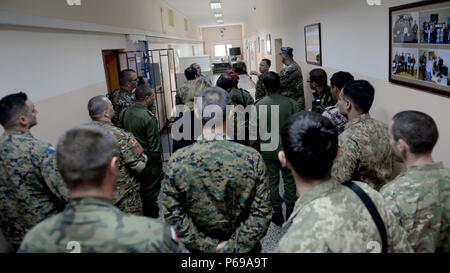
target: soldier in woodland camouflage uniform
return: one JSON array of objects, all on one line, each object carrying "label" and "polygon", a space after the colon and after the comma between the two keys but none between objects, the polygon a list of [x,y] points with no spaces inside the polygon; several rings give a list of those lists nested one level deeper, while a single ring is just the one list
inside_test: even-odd
[{"label": "soldier in woodland camouflage uniform", "polygon": [[353,81],[346,84],[340,95],[339,102],[340,112],[347,117],[349,121],[344,132],[339,137],[339,141],[340,153],[334,164],[332,171],[332,175],[340,182],[344,182],[350,180],[354,180],[367,183],[373,188],[378,190],[393,178],[394,160],[392,150],[389,144],[389,138],[387,126],[380,122],[371,118],[369,114],[374,98],[374,88],[366,81]]},{"label": "soldier in woodland camouflage uniform", "polygon": [[69,198],[68,190],[56,168],[55,150],[51,145],[33,137],[29,130],[37,124],[36,116],[37,112],[33,104],[24,93],[17,93],[3,98],[0,102],[0,122],[6,131],[0,137],[0,228],[5,238],[17,250],[26,232],[38,223],[47,217],[62,211]]},{"label": "soldier in woodland camouflage uniform", "polygon": [[335,101],[333,100],[331,92],[331,88],[327,84],[327,76],[326,72],[322,69],[314,69],[310,71],[309,82],[310,86],[315,92],[313,93],[314,99],[312,105],[312,111],[322,114],[326,107],[335,105]]},{"label": "soldier in woodland camouflage uniform", "polygon": [[[316,113],[303,111],[291,117],[287,122],[281,133],[283,149],[279,156],[281,164],[288,167],[292,170],[300,197],[297,201],[293,213],[285,226],[291,225],[278,244],[277,252],[286,253],[326,252],[337,253],[354,253],[381,252],[382,244],[380,233],[370,213],[358,195],[347,187],[330,177],[331,167],[338,151],[338,136],[335,126],[327,119]],[[390,253],[407,252],[413,252],[408,242],[406,232],[401,228],[392,212],[386,208],[384,200],[380,194],[364,183],[356,182],[357,186],[370,197],[380,215],[386,230],[386,251]]]},{"label": "soldier in woodland camouflage uniform", "polygon": [[332,106],[327,107],[322,114],[325,117],[329,118],[334,125],[337,126],[338,133],[340,134],[344,132],[346,124],[348,122],[346,117],[340,113],[339,108],[339,104],[336,102],[339,100],[339,96],[346,83],[354,80],[354,77],[350,73],[341,71],[334,74],[333,75],[330,80],[331,88],[331,94],[336,104]]},{"label": "soldier in woodland camouflage uniform", "polygon": [[221,88],[208,88],[202,94],[203,105],[197,105],[196,113],[201,117],[206,107],[212,105],[221,107],[222,112],[215,114],[214,118],[203,117],[203,123],[216,121],[215,132],[208,132],[204,126],[204,135],[194,144],[178,151],[173,155],[168,164],[163,191],[163,211],[166,222],[175,227],[181,242],[192,252],[212,253],[216,252],[229,253],[237,253],[258,252],[260,248],[259,240],[266,234],[271,218],[271,211],[269,181],[266,172],[266,168],[262,158],[256,150],[227,140],[223,133],[226,121],[222,122],[221,118],[226,115],[226,106],[230,101],[228,94]]},{"label": "soldier in woodland camouflage uniform", "polygon": [[70,130],[63,135],[59,141],[57,148],[57,162],[62,176],[70,189],[71,201],[63,212],[45,220],[28,232],[21,245],[19,252],[32,253],[40,252],[45,253],[66,253],[70,252],[87,253],[135,253],[184,252],[183,244],[178,243],[175,231],[164,224],[152,219],[126,214],[112,205],[114,185],[118,172],[117,144],[111,132],[101,127],[93,125],[85,125]]},{"label": "soldier in woodland camouflage uniform", "polygon": [[289,47],[282,47],[280,55],[282,56],[282,62],[286,65],[280,73],[281,85],[280,90],[281,90],[280,94],[287,97],[291,98],[299,103],[302,110],[306,109],[305,108],[305,102],[302,71],[300,67],[293,59],[293,49]]},{"label": "soldier in woodland camouflage uniform", "polygon": [[450,170],[441,163],[434,163],[432,157],[432,151],[438,139],[439,133],[435,122],[431,117],[423,113],[412,111],[398,113],[394,118],[389,130],[392,147],[397,158],[405,162],[407,171],[385,186],[380,191],[392,211],[408,234],[408,239],[415,252],[425,252],[429,253],[438,252],[450,253]]},{"label": "soldier in woodland camouflage uniform", "polygon": [[114,118],[112,120],[113,124],[117,125],[119,120],[119,116],[122,111],[135,103],[135,98],[133,92],[134,89],[136,89],[139,80],[135,71],[130,69],[121,72],[119,76],[120,88],[116,90],[111,93],[110,98],[114,108],[115,114]]},{"label": "soldier in woodland camouflage uniform", "polygon": [[146,167],[147,159],[143,153],[143,149],[131,133],[114,126],[111,122],[111,119],[114,115],[114,109],[109,99],[103,96],[98,96],[91,99],[88,104],[88,108],[89,114],[94,124],[109,130],[113,133],[118,145],[117,149],[119,153],[119,174],[115,185],[114,196],[114,205],[124,212],[138,215],[142,215],[142,204],[139,192],[140,188],[139,184],[136,179],[137,174],[141,172]]}]

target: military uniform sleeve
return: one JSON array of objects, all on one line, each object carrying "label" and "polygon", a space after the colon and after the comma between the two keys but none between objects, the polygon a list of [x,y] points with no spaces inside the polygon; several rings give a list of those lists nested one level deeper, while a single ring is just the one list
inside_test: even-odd
[{"label": "military uniform sleeve", "polygon": [[339,146],[340,146],[338,158],[335,161],[332,170],[332,176],[338,181],[342,183],[352,179],[353,176],[358,167],[360,155],[360,151],[357,143],[346,134],[345,134],[339,136]]},{"label": "military uniform sleeve", "polygon": [[43,144],[40,148],[41,149],[40,154],[41,155],[39,167],[44,181],[49,189],[53,194],[57,203],[57,205],[61,211],[69,200],[69,191],[57,168],[55,152],[56,152],[52,146]]},{"label": "military uniform sleeve", "polygon": [[257,172],[256,191],[254,199],[251,205],[249,216],[237,229],[232,235],[225,246],[222,250],[223,253],[246,253],[252,250],[257,242],[258,243],[265,235],[271,222],[272,212],[269,179],[264,162],[261,156],[259,154],[256,165]]},{"label": "military uniform sleeve", "polygon": [[189,252],[185,247],[183,243],[179,241],[178,236],[174,228],[170,226],[166,225],[164,225],[163,239],[163,243],[162,252],[165,253],[187,253]]},{"label": "military uniform sleeve", "polygon": [[143,171],[147,163],[147,159],[143,152],[143,148],[132,134],[125,134],[123,138],[121,138],[119,142],[119,146],[122,150],[123,159],[123,163],[128,167],[137,173],[139,173]]},{"label": "military uniform sleeve", "polygon": [[167,223],[174,227],[180,240],[187,248],[199,251],[205,253],[214,253],[216,248],[219,243],[219,240],[210,237],[199,231],[193,223],[192,219],[189,218],[186,212],[186,208],[183,203],[181,195],[176,187],[175,182],[170,172],[171,168],[169,163],[168,170],[168,174],[166,174],[165,181],[163,188],[163,194],[162,203],[164,216]]},{"label": "military uniform sleeve", "polygon": [[[160,138],[160,134],[159,133],[157,119],[153,117],[150,117],[152,118],[146,120],[146,125],[145,125],[148,142],[151,145],[157,143],[159,143],[160,142],[154,139],[156,138]],[[150,147],[150,153],[155,153],[154,149],[160,149],[160,147]],[[153,152],[152,150],[153,148]]]},{"label": "military uniform sleeve", "polygon": [[400,207],[397,202],[396,194],[395,189],[392,184],[394,182],[391,182],[391,183],[384,186],[380,191],[380,193],[383,197],[385,201],[386,207],[396,216],[400,223],[401,223],[401,218]]}]

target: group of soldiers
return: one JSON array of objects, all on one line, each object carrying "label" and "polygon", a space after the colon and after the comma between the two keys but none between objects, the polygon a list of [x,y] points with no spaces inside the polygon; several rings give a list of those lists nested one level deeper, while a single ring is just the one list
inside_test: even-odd
[{"label": "group of soldiers", "polygon": [[[424,113],[413,111],[397,113],[388,127],[368,115],[376,92],[368,81],[354,79],[349,72],[337,72],[331,77],[329,86],[326,72],[321,69],[311,70],[308,81],[314,92],[313,107],[306,112],[301,68],[293,59],[293,48],[283,47],[280,53],[286,68],[279,74],[269,71],[270,60],[261,61],[256,103],[248,91],[238,88],[239,75],[232,71],[222,74],[214,87],[195,64],[185,70],[187,83],[177,90],[176,103],[187,106],[177,119],[200,120],[200,133],[179,142],[163,173],[161,158],[161,144],[157,119],[150,109],[154,103],[154,92],[147,84],[139,85],[136,73],[130,69],[120,73],[120,88],[109,97],[98,96],[91,99],[87,106],[92,122],[69,130],[60,137],[56,148],[33,137],[29,130],[38,123],[34,106],[25,93],[12,94],[0,100],[0,121],[6,132],[0,137],[0,243],[6,240],[9,251],[28,252],[80,252],[257,253],[261,251],[260,241],[266,234],[271,221],[289,228],[278,245],[277,252],[449,252],[450,184],[450,170],[433,161],[431,154],[439,136],[438,129],[433,119]],[[229,105],[245,107],[255,105],[257,118],[240,118]],[[264,121],[269,121],[266,129],[281,128],[275,135],[268,138],[261,136],[259,128]],[[398,177],[394,176],[394,160],[403,161],[408,169]],[[158,221],[159,211],[157,200],[161,188],[164,223]],[[279,193],[280,173],[283,179],[285,193],[282,198]],[[274,137],[281,140],[271,149],[262,148],[273,142]],[[195,123],[184,123],[182,130],[192,130]],[[257,130],[255,139],[249,137],[255,125]],[[246,132],[242,138],[235,138],[239,131]],[[271,118],[274,108],[279,120]],[[217,111],[212,114],[208,111],[211,106]],[[286,207],[286,215],[281,210],[284,202]]]},{"label": "group of soldiers", "polygon": [[401,55],[397,52],[394,57],[393,65],[393,69],[395,74],[403,73],[407,73],[413,76],[415,76],[416,70],[416,59],[414,55],[409,53],[402,53]]}]

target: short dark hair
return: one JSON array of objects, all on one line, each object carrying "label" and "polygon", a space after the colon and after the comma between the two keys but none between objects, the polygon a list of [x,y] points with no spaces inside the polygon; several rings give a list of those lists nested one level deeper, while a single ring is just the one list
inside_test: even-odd
[{"label": "short dark hair", "polygon": [[212,87],[204,89],[200,96],[202,101],[198,100],[196,105],[197,109],[202,110],[198,112],[201,116],[203,124],[204,124],[213,119],[217,118],[214,113],[210,116],[204,114],[205,109],[209,106],[217,106],[221,109],[223,114],[222,119],[224,122],[226,119],[227,111],[227,107],[231,102],[229,94],[223,89],[219,87]]},{"label": "short dark hair", "polygon": [[320,86],[322,87],[326,87],[328,81],[327,74],[323,69],[317,68],[319,69],[315,69],[311,70],[309,74],[310,76],[309,80],[316,83]]},{"label": "short dark hair", "polygon": [[280,133],[283,150],[287,159],[297,173],[304,178],[315,179],[325,179],[330,175],[334,160],[338,151],[338,133],[336,127],[328,118],[324,117],[317,113],[313,112],[302,111],[291,116],[285,124]]},{"label": "short dark hair", "polygon": [[134,73],[136,73],[136,71],[132,69],[124,69],[126,70],[122,70],[119,74],[119,82],[121,86],[125,85],[128,81],[132,80],[131,78],[131,74]]},{"label": "short dark hair", "polygon": [[264,75],[263,80],[264,86],[268,93],[277,93],[279,92],[280,84],[280,78],[278,74],[274,72],[269,72]]},{"label": "short dark hair", "polygon": [[0,122],[5,129],[9,129],[16,125],[17,125],[19,117],[23,115],[27,115],[29,110],[26,104],[28,98],[26,94],[22,92],[12,94],[5,97],[0,100]]},{"label": "short dark hair", "polygon": [[408,144],[412,153],[420,155],[430,154],[438,140],[439,134],[437,126],[432,117],[424,113],[416,111],[405,111],[397,114],[393,117],[393,123],[391,131],[393,137],[395,141],[402,139]]},{"label": "short dark hair", "polygon": [[271,61],[268,59],[262,59],[262,61],[266,62],[269,67],[271,67]]},{"label": "short dark hair", "polygon": [[150,87],[145,85],[140,85],[142,86],[138,86],[135,91],[135,97],[136,101],[141,102],[145,100],[145,98],[151,95],[152,95],[153,91]]},{"label": "short dark hair", "polygon": [[80,186],[99,187],[106,174],[107,167],[111,160],[116,155],[117,149],[117,143],[111,132],[99,126],[93,125],[82,125],[69,130],[62,135],[58,142],[56,152],[57,166],[69,189],[75,189]]},{"label": "short dark hair", "polygon": [[223,74],[221,74],[221,75],[217,81],[216,86],[221,88],[225,90],[233,88],[235,86],[235,82],[233,78],[229,74],[225,73]]},{"label": "short dark hair", "polygon": [[192,67],[188,67],[184,72],[185,76],[187,80],[193,80],[197,77],[198,73],[197,69],[196,69]]},{"label": "short dark hair", "polygon": [[107,98],[104,96],[97,96],[92,98],[91,98],[88,103],[88,111],[90,118],[94,120],[98,120],[103,117],[103,112],[107,110],[108,106],[107,102],[106,101]]},{"label": "short dark hair", "polygon": [[367,81],[363,80],[357,80],[346,83],[343,89],[343,96],[352,102],[357,111],[364,113],[368,113],[372,106],[374,100],[375,90],[373,86]]},{"label": "short dark hair", "polygon": [[348,72],[347,72],[340,71],[336,73],[332,75],[332,76],[330,79],[330,83],[331,87],[335,87],[339,89],[340,91],[344,87],[347,82],[354,81],[354,77]]}]

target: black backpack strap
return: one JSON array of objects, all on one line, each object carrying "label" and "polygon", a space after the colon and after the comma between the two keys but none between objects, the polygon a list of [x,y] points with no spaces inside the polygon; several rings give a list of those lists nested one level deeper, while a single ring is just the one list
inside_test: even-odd
[{"label": "black backpack strap", "polygon": [[368,210],[375,223],[380,235],[382,243],[382,253],[387,253],[387,234],[386,230],[385,225],[375,205],[371,199],[358,185],[351,181],[347,181],[343,183],[341,183],[350,189],[357,194]]}]

